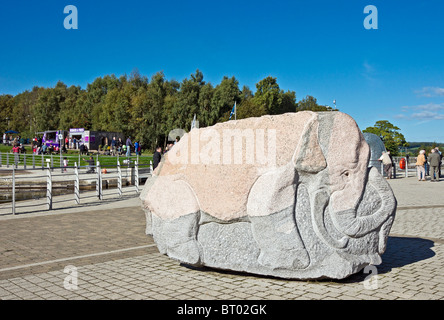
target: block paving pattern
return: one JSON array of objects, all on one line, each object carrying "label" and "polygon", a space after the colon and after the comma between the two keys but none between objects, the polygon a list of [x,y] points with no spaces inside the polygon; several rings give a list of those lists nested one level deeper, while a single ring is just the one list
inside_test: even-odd
[{"label": "block paving pattern", "polygon": [[[421,202],[423,195],[419,194],[417,206],[412,202],[398,210],[381,264],[372,270],[353,275],[343,280],[302,281],[298,280],[288,280],[203,268],[193,268],[186,266],[159,253],[151,237],[144,235],[145,218],[140,206],[136,205],[124,209],[111,207],[104,210],[94,210],[65,214],[54,214],[0,218],[0,300],[132,300],[136,299],[159,300],[291,300],[295,299],[336,300],[439,300],[444,299],[444,276],[441,271],[444,265],[444,202],[428,207]],[[69,274],[63,270],[68,266],[74,266],[77,271],[77,288],[65,288],[64,284]],[[400,187],[394,189],[395,193],[403,191]],[[442,189],[444,183],[437,184]]]}]

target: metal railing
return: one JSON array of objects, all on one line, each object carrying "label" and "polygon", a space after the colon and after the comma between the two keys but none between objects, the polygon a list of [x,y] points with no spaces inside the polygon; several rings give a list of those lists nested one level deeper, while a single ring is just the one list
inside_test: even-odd
[{"label": "metal railing", "polygon": [[[416,176],[417,172],[416,171],[416,165],[417,157],[410,157],[409,156],[408,161],[406,157],[392,157],[393,161],[392,178],[395,178],[399,176],[409,177],[412,176],[412,177]],[[426,163],[425,172],[426,170],[426,176],[429,176],[429,167],[430,167],[428,163]],[[400,163],[401,159],[404,159],[405,163],[405,164],[404,168],[401,168]],[[381,161],[381,166],[380,171],[383,175],[385,177],[386,175],[383,169],[383,165]],[[443,166],[442,162],[441,164],[441,168]]]},{"label": "metal railing", "polygon": [[49,162],[51,169],[60,168],[63,170],[63,160],[66,159],[70,162],[80,164],[83,158],[93,156],[95,162],[99,162],[99,160],[106,160],[107,163],[115,161],[115,164],[123,159],[122,163],[128,162],[128,163],[136,161],[141,165],[148,165],[152,160],[152,156],[141,156],[137,155],[128,157],[120,155],[113,156],[109,155],[101,155],[97,153],[93,155],[84,155],[80,154],[74,155],[70,154],[52,154],[18,153],[3,152],[5,153],[0,153],[0,168],[4,167],[9,168],[13,166],[16,168],[21,167],[24,169],[34,169],[39,168],[44,170]]},{"label": "metal railing", "polygon": [[[117,160],[117,165],[112,165],[102,166],[99,161],[94,165],[80,166],[77,162],[72,166],[61,167],[61,173],[54,173],[55,168],[50,166],[49,160],[44,168],[45,173],[41,175],[32,174],[41,168],[17,168],[13,164],[11,175],[4,177],[4,181],[10,180],[11,183],[4,183],[0,186],[5,190],[11,191],[11,200],[0,200],[0,202],[11,202],[12,215],[15,215],[18,208],[35,206],[35,204],[27,205],[18,205],[17,195],[23,194],[36,188],[40,191],[38,198],[44,198],[43,193],[46,193],[46,200],[44,204],[47,210],[53,210],[53,206],[56,194],[55,190],[55,185],[62,189],[59,193],[66,195],[73,195],[73,198],[58,201],[74,201],[78,206],[86,196],[82,195],[81,189],[90,190],[95,186],[95,196],[100,201],[104,199],[104,195],[103,188],[109,189],[109,181],[115,180],[116,189],[118,197],[121,198],[124,192],[123,183],[124,178],[130,187],[124,189],[128,191],[140,193],[140,180],[151,175],[152,169],[152,161],[148,164],[139,164],[137,160],[132,162],[128,161],[125,165],[121,165],[120,160]],[[35,199],[34,197],[22,197],[22,200],[30,200]],[[116,169],[114,174],[104,170]],[[81,180],[88,181],[82,187]],[[106,174],[106,180],[102,179],[104,174]],[[82,173],[82,169],[88,170]],[[66,187],[59,187],[62,185]]]}]

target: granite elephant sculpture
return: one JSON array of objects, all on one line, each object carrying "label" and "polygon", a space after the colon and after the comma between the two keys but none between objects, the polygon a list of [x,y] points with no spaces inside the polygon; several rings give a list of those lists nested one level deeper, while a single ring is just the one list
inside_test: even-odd
[{"label": "granite elephant sculpture", "polygon": [[[354,120],[348,115],[338,112],[317,113],[307,111],[276,116],[268,116],[221,123],[209,128],[195,129],[181,139],[168,154],[147,182],[141,196],[147,219],[147,233],[152,234],[160,252],[187,264],[278,276],[288,278],[343,278],[367,265],[380,263],[380,256],[383,252],[396,207],[396,200],[388,185],[375,170],[367,168],[369,159],[369,148]],[[378,243],[376,248],[359,250],[359,241],[367,243],[369,238]],[[247,144],[232,145],[231,141],[240,135],[247,140]],[[340,265],[330,268],[323,266],[327,260]]]}]

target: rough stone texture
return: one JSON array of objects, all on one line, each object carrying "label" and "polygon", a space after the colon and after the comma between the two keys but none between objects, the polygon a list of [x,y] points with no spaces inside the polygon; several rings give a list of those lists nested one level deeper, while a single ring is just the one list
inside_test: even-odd
[{"label": "rough stone texture", "polygon": [[378,172],[382,174],[381,162],[377,160],[381,157],[383,150],[385,153],[386,149],[385,146],[382,140],[376,135],[372,133],[363,133],[363,135],[370,148],[371,153],[369,163],[369,167],[373,166],[374,167],[378,170]]},{"label": "rough stone texture", "polygon": [[[194,129],[182,138],[167,155],[164,162],[155,171],[144,187],[141,198],[147,219],[146,234],[152,234],[160,252],[186,264],[296,279],[344,278],[371,264],[380,264],[396,209],[396,200],[388,184],[374,168],[369,168],[370,149],[354,120],[341,112],[302,112],[225,122],[208,128]],[[227,148],[227,130],[231,134],[246,136],[247,143],[233,144]],[[255,137],[249,140],[251,131]],[[253,152],[254,162],[250,157]]]}]

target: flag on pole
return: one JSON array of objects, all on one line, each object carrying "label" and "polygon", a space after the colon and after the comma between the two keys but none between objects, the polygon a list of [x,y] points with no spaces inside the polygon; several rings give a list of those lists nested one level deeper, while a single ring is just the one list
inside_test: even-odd
[{"label": "flag on pole", "polygon": [[[229,120],[231,120],[231,117],[236,114],[236,101],[235,103],[229,117]],[[236,117],[235,118],[236,120]]]},{"label": "flag on pole", "polygon": [[195,128],[196,126],[196,114],[194,114],[194,117],[191,124],[191,129]]}]

